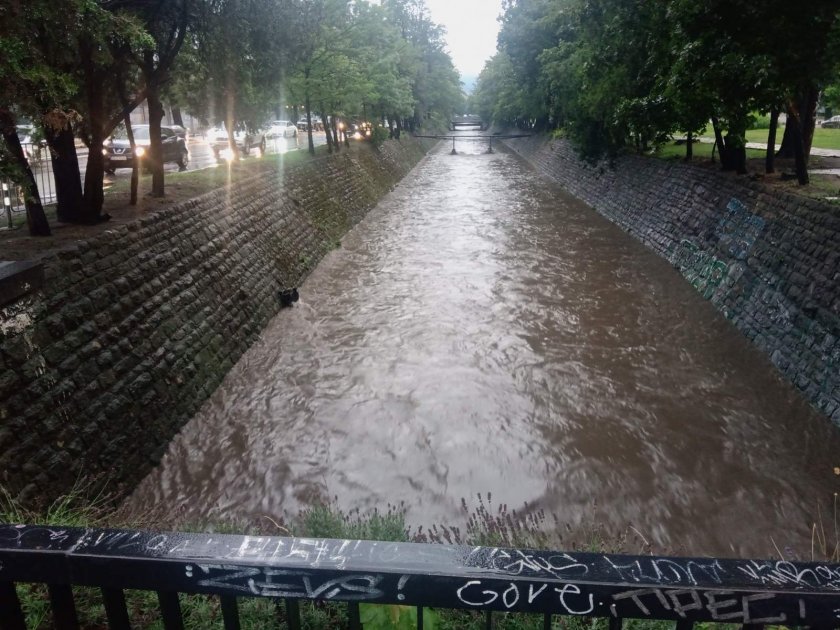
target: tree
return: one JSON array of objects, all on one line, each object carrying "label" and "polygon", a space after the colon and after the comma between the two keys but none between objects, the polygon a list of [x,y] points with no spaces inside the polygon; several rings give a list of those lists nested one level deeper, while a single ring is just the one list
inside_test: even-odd
[{"label": "tree", "polygon": [[0,9],[3,27],[0,33],[0,84],[4,85],[0,97],[0,128],[9,161],[4,161],[4,172],[24,186],[29,234],[45,236],[51,234],[31,169],[20,144],[16,127],[17,115],[22,112],[42,124],[40,117],[45,103],[53,106],[65,102],[76,89],[75,78],[62,68],[57,68],[42,46],[46,37],[53,34],[67,44],[66,34],[72,26],[72,12],[58,12],[46,1],[34,0],[24,3],[12,3]]}]

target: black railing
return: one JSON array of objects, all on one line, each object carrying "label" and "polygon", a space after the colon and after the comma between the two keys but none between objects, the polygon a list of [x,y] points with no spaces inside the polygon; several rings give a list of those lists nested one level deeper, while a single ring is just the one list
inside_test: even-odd
[{"label": "black railing", "polygon": [[[56,198],[54,179],[52,164],[48,147],[39,144],[23,143],[22,147],[30,165],[41,202],[45,205],[55,202]],[[17,183],[7,178],[0,178],[0,190],[2,190],[2,218],[5,225],[12,228],[14,215],[25,213],[25,193],[23,188]]]},{"label": "black railing", "polygon": [[610,630],[619,630],[624,619],[676,620],[678,630],[690,628],[695,622],[719,622],[757,627],[767,624],[827,628],[840,627],[840,565],[767,561],[635,556],[425,544],[204,534],[154,533],[134,531],[0,525],[0,629],[19,630],[26,626],[16,587],[21,583],[46,583],[56,628],[78,628],[73,586],[99,587],[110,628],[132,627],[124,590],[156,591],[165,629],[183,627],[178,593],[218,595],[225,629],[239,628],[239,598],[271,598],[282,601],[287,628],[300,628],[299,600],[347,602],[347,627],[360,629],[359,603],[418,606],[417,627],[423,628],[423,608],[483,610],[490,625],[494,611],[541,614],[547,629],[555,615],[608,618]]}]

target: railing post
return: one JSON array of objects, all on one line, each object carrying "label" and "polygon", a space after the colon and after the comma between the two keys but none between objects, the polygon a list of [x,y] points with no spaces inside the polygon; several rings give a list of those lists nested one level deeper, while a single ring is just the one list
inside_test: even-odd
[{"label": "railing post", "polygon": [[220,596],[220,600],[224,626],[225,630],[240,630],[241,627],[240,622],[238,606],[236,597],[226,596]]},{"label": "railing post", "polygon": [[130,630],[130,625],[124,593],[122,589],[102,588],[103,600],[110,630]]},{"label": "railing post", "polygon": [[457,153],[455,147],[455,136],[452,136],[452,144],[453,144],[452,148],[451,155],[456,155]]},{"label": "railing post", "polygon": [[59,630],[78,630],[79,624],[72,592],[72,587],[67,584],[48,584],[48,590],[53,614],[54,626]]},{"label": "railing post", "polygon": [[348,602],[348,616],[349,626],[350,630],[362,630],[360,615],[360,610],[358,602]]},{"label": "railing post", "polygon": [[184,630],[182,613],[177,592],[159,591],[157,592],[161,610],[161,614],[165,630]]},{"label": "railing post", "polygon": [[301,630],[301,621],[299,601],[294,599],[285,599],[286,613],[286,617],[289,630]]},{"label": "railing post", "polygon": [[23,614],[17,594],[15,584],[10,582],[0,582],[0,629],[5,630],[26,630],[25,618]]}]

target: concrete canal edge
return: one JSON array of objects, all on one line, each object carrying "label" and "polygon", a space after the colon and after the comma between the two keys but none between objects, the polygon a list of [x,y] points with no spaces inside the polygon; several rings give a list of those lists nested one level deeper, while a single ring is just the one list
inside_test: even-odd
[{"label": "concrete canal edge", "polygon": [[420,161],[432,145],[403,135],[402,141],[387,141],[378,151],[369,146],[292,166],[280,172],[265,169],[251,178],[155,213],[41,260],[43,283],[29,283],[30,291],[11,291],[0,312],[0,485],[25,505],[36,506],[67,492],[78,478],[108,480],[107,490],[120,494],[134,485],[158,462],[170,440],[206,399],[279,309],[278,290],[298,285],[357,222]]},{"label": "concrete canal edge", "polygon": [[782,375],[797,387],[814,406],[840,427],[840,206],[769,190],[760,183],[687,164],[633,156],[621,157],[613,167],[592,167],[580,161],[568,141],[534,137],[506,141],[507,145],[542,172],[675,266],[685,278],[770,359]]}]

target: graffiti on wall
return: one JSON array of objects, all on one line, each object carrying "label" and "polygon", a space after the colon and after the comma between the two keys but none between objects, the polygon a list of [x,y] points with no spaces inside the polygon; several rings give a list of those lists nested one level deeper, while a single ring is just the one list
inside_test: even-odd
[{"label": "graffiti on wall", "polygon": [[719,259],[709,252],[701,249],[692,241],[683,238],[671,256],[672,263],[681,270],[684,276],[706,299],[710,299],[716,290],[727,278],[729,274],[729,265],[724,261]]},{"label": "graffiti on wall", "polygon": [[766,225],[766,221],[761,216],[751,213],[741,201],[733,197],[727,205],[726,212],[717,225],[715,233],[719,240],[718,249],[723,252],[738,260],[746,260],[756,241]]}]

